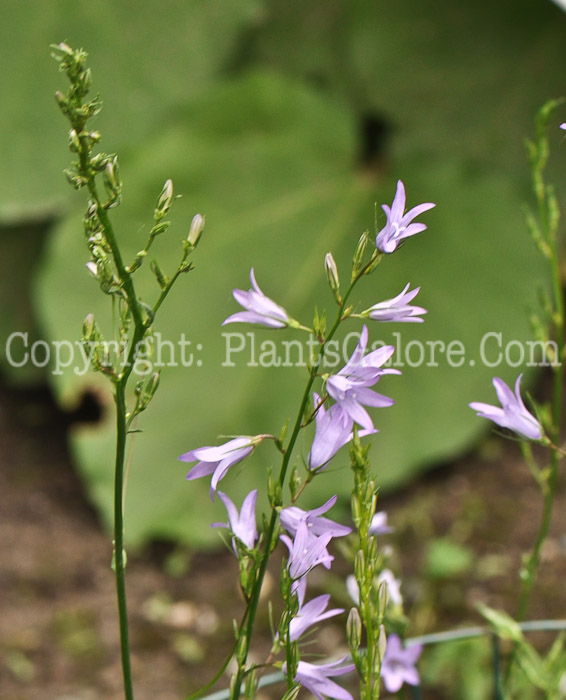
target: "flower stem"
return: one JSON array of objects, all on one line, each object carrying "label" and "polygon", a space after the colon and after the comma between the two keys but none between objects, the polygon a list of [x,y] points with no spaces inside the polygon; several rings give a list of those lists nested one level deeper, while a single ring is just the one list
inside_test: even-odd
[{"label": "flower stem", "polygon": [[[246,611],[247,623],[244,628],[242,644],[239,649],[238,670],[231,686],[230,699],[236,700],[240,697],[242,684],[246,671],[246,666],[261,590],[267,567],[273,548],[273,541],[278,515],[278,504],[273,504],[270,519],[265,532],[264,550],[253,588],[250,601]],[[343,313],[348,297],[370,263],[363,269],[352,281],[341,302],[338,306],[336,318],[329,332],[321,343],[320,352],[317,365],[312,367],[303,395],[291,435],[282,459],[278,480],[278,484],[281,490],[284,486],[289,465],[295,444],[303,424],[304,414],[312,387],[317,375],[318,368],[322,362],[327,343],[334,335],[343,319]]]},{"label": "flower stem", "polygon": [[114,497],[114,565],[118,605],[121,657],[124,687],[124,691],[126,700],[133,700],[133,687],[131,670],[125,577],[124,536],[123,511],[123,491],[126,438],[126,409],[125,384],[122,380],[115,383],[116,427],[116,451]]}]

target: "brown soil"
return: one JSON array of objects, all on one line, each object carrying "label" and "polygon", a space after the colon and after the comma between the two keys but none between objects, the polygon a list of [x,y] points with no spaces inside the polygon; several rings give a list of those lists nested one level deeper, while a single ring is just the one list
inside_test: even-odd
[{"label": "brown soil", "polygon": [[[45,390],[17,392],[0,386],[0,487],[3,497],[0,524],[0,697],[4,700],[118,700],[122,698],[113,576],[110,569],[111,545],[87,501],[71,463],[65,435],[71,418],[60,413]],[[388,538],[401,571],[412,635],[465,624],[482,624],[473,604],[480,600],[513,613],[516,605],[520,557],[533,541],[540,515],[540,497],[514,443],[494,437],[489,439],[480,453],[439,468],[403,492],[380,500],[397,531]],[[133,654],[132,658],[137,700],[180,700],[212,678],[230,648],[232,620],[242,613],[236,585],[236,563],[229,552],[192,554],[171,544],[157,543],[128,560],[128,586]],[[555,509],[551,536],[547,542],[529,617],[566,617],[566,496],[562,479]],[[446,537],[471,559],[450,571],[450,561],[439,564],[430,546]],[[338,623],[325,626],[324,645],[329,652],[344,644]],[[443,698],[441,691],[426,691],[424,698]],[[225,678],[216,687],[226,686]]]}]

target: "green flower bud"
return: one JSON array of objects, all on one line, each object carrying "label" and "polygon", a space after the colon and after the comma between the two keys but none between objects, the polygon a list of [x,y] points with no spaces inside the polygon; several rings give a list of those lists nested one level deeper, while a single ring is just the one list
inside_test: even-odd
[{"label": "green flower bud", "polygon": [[346,627],[348,643],[352,652],[356,651],[360,646],[362,633],[362,623],[358,609],[353,606],[348,616]]},{"label": "green flower bud", "polygon": [[187,239],[190,246],[194,248],[197,244],[204,228],[205,222],[204,218],[201,214],[196,214],[193,218],[191,222],[189,233]]},{"label": "green flower bud", "polygon": [[337,266],[332,254],[333,253],[328,252],[325,257],[325,264],[326,274],[331,288],[334,292],[338,292],[340,286],[339,277]]},{"label": "green flower bud", "polygon": [[154,217],[157,222],[166,216],[172,203],[173,195],[173,183],[171,179],[168,179],[165,183],[161,193],[158,198],[155,209]]},{"label": "green flower bud", "polygon": [[353,258],[352,277],[355,277],[362,265],[365,252],[369,238],[368,237],[368,231],[365,231],[360,238],[360,239]]}]

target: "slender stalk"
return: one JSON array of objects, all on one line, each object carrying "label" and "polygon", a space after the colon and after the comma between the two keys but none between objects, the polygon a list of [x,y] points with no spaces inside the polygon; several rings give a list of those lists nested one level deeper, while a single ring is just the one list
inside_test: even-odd
[{"label": "slender stalk", "polygon": [[121,658],[125,696],[126,700],[133,700],[133,687],[131,670],[125,578],[124,539],[123,508],[123,490],[126,437],[126,411],[125,382],[119,380],[115,385],[116,425],[116,451],[114,497],[114,566],[118,604],[120,639]]},{"label": "slender stalk", "polygon": [[[247,617],[242,645],[239,651],[238,669],[231,688],[230,700],[238,700],[241,693],[241,687],[245,674],[245,667],[249,651],[262,586],[273,545],[273,539],[277,523],[278,511],[275,505],[271,511],[270,519],[265,532],[264,551],[253,589],[251,599],[246,611]],[[305,388],[291,435],[283,456],[278,479],[280,489],[284,486],[291,457],[300,431],[303,426],[302,422],[312,386],[317,375],[318,368],[323,360],[326,346],[336,332],[343,318],[343,314],[347,300],[356,284],[377,257],[379,253],[375,253],[371,260],[357,275],[351,282],[338,307],[338,312],[330,330],[321,344],[318,365],[311,368],[310,375]]]}]

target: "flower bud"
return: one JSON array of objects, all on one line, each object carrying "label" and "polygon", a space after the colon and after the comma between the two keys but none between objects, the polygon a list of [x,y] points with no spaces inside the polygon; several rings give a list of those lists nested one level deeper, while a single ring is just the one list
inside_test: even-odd
[{"label": "flower bud", "polygon": [[156,221],[161,219],[166,216],[171,205],[173,197],[173,183],[171,179],[168,179],[165,183],[161,193],[158,198],[155,210],[154,217]]},{"label": "flower bud", "polygon": [[326,274],[331,288],[334,292],[338,291],[340,284],[338,271],[336,263],[331,253],[330,252],[325,255],[325,262]]},{"label": "flower bud", "polygon": [[91,340],[95,331],[95,323],[94,316],[91,312],[85,318],[83,325],[83,337],[86,341]]},{"label": "flower bud", "polygon": [[354,277],[357,273],[361,267],[366,248],[368,241],[368,233],[366,230],[361,236],[353,258],[352,276]]},{"label": "flower bud", "polygon": [[387,642],[387,638],[385,628],[383,625],[380,625],[379,632],[378,644],[380,659],[383,659],[386,649]]},{"label": "flower bud", "polygon": [[79,138],[75,129],[71,129],[69,133],[69,147],[72,152],[78,153],[80,150],[80,142]]},{"label": "flower bud", "polygon": [[350,610],[346,625],[347,637],[350,648],[353,651],[357,650],[360,646],[362,633],[362,623],[358,609],[355,607]]},{"label": "flower bud", "polygon": [[193,218],[191,222],[189,233],[187,239],[190,246],[194,248],[197,244],[204,228],[205,222],[204,218],[201,214],[196,214]]},{"label": "flower bud", "polygon": [[92,261],[90,261],[86,263],[86,267],[89,272],[92,276],[97,277],[98,275],[98,269],[96,263]]}]

